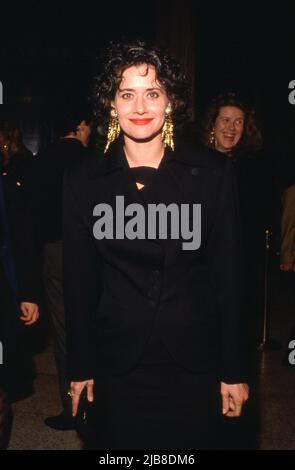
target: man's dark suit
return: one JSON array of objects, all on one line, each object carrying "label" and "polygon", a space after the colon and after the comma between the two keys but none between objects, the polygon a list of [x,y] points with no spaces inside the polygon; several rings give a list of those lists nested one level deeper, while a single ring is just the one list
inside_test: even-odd
[{"label": "man's dark suit", "polygon": [[167,150],[158,170],[163,176],[175,180],[175,192],[168,194],[163,203],[200,203],[202,208],[202,239],[200,249],[193,251],[181,250],[181,240],[167,241],[165,257],[161,245],[155,240],[98,240],[94,238],[93,227],[97,218],[93,214],[94,207],[101,202],[114,206],[116,195],[125,195],[125,205],[132,203],[142,203],[140,192],[136,187],[121,147],[118,143],[103,159],[92,160],[69,170],[66,176],[64,187],[64,261],[65,301],[68,331],[69,369],[71,380],[80,381],[92,378],[98,372],[106,369],[111,373],[124,373],[131,369],[140,359],[151,333],[156,317],[161,337],[167,348],[178,364],[194,372],[216,371],[222,380],[229,383],[239,383],[245,381],[243,337],[245,320],[241,317],[242,287],[242,267],[238,211],[231,164],[228,158],[209,150],[195,150],[179,146],[174,153]]}]

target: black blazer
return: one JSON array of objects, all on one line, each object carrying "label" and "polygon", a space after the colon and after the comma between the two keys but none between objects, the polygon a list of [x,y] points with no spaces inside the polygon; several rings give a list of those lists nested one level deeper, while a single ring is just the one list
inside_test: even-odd
[{"label": "black blazer", "polygon": [[88,157],[88,151],[79,140],[72,138],[61,138],[41,151],[36,159],[36,164],[32,178],[32,204],[34,211],[37,237],[41,248],[47,243],[58,241],[62,239],[62,210],[63,188],[63,179],[65,170],[72,165]]},{"label": "black blazer", "polygon": [[105,157],[91,160],[68,170],[64,184],[64,266],[65,300],[68,334],[69,372],[71,380],[86,380],[105,370],[114,373],[123,373],[131,369],[140,359],[157,319],[161,337],[167,348],[179,365],[199,373],[215,370],[223,381],[234,383],[245,381],[244,354],[245,323],[242,317],[242,265],[239,220],[232,165],[229,159],[208,149],[196,150],[179,145],[174,152],[166,150],[158,171],[165,177],[173,179],[175,191],[167,193],[165,203],[200,203],[202,208],[202,239],[200,249],[193,251],[181,250],[181,240],[168,240],[164,254],[162,245],[155,240],[98,240],[93,237],[93,226],[98,217],[93,216],[93,210],[96,205],[103,202],[114,206],[116,195],[125,195],[125,205],[135,202],[142,203],[141,196],[133,179],[121,146],[113,144],[112,150]]}]

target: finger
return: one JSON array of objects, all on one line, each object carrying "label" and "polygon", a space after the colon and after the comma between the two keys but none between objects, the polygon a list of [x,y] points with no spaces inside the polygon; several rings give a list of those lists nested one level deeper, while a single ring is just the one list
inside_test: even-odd
[{"label": "finger", "polygon": [[231,411],[235,411],[236,409],[236,405],[234,400],[232,396],[229,396],[229,410]]},{"label": "finger", "polygon": [[232,418],[241,416],[242,410],[242,406],[237,406],[235,410],[229,411],[226,416],[227,417]]},{"label": "finger", "polygon": [[31,314],[30,323],[31,324],[36,322],[39,318],[39,311],[37,311],[39,310],[35,311]]},{"label": "finger", "polygon": [[32,314],[32,320],[33,322],[37,321],[39,317],[39,313],[38,311],[34,311]]},{"label": "finger", "polygon": [[87,384],[87,398],[89,402],[93,402],[94,401],[93,384]]},{"label": "finger", "polygon": [[36,319],[32,318],[26,321],[25,322],[25,326],[28,326],[33,324],[34,322],[35,324],[35,320]]},{"label": "finger", "polygon": [[32,312],[29,316],[24,319],[26,325],[30,325],[34,323],[38,320],[39,316],[39,315],[38,311],[33,311],[35,312]]},{"label": "finger", "polygon": [[70,392],[72,393],[71,398],[72,396],[72,415],[75,416],[76,416],[78,409],[80,397],[80,393],[78,393]]},{"label": "finger", "polygon": [[224,415],[228,413],[229,409],[229,395],[227,394],[222,394],[222,414]]},{"label": "finger", "polygon": [[29,320],[28,319],[27,316],[22,316],[24,315],[20,316],[20,320],[25,321]]},{"label": "finger", "polygon": [[23,317],[19,318],[26,324],[24,325],[30,324],[32,320],[31,316],[29,317]]},{"label": "finger", "polygon": [[235,416],[241,416],[242,412],[242,405],[243,407],[242,403],[236,405],[235,414],[236,412]]},{"label": "finger", "polygon": [[237,417],[241,415],[242,409],[242,402],[238,400],[237,401],[234,397],[230,397],[230,408],[229,412],[227,416],[230,417]]},{"label": "finger", "polygon": [[31,321],[31,320],[33,317],[33,311],[28,310],[25,316],[26,320]]},{"label": "finger", "polygon": [[22,317],[29,318],[27,317],[31,318],[34,313],[34,309],[31,308],[27,306],[22,306],[21,309]]},{"label": "finger", "polygon": [[228,411],[225,413],[226,417],[231,418],[229,417],[234,417],[236,412],[236,407],[233,398],[230,396],[228,396],[228,402],[229,406],[228,407]]},{"label": "finger", "polygon": [[29,313],[28,309],[25,307],[21,307],[21,313],[23,317],[27,317]]},{"label": "finger", "polygon": [[227,419],[228,418],[235,418],[237,417],[236,412],[237,411],[230,411],[225,415]]},{"label": "finger", "polygon": [[227,413],[226,414],[227,417],[230,418],[234,416],[235,416],[236,410],[236,406],[234,401],[232,397],[230,395],[228,400],[229,406],[229,408]]}]

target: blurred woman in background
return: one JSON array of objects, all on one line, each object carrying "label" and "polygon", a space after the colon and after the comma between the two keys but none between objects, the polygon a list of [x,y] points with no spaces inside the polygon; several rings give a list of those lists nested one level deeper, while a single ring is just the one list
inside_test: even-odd
[{"label": "blurred woman in background", "polygon": [[[252,344],[252,359],[250,367],[252,377],[251,382],[256,382],[256,349],[261,340],[262,334],[264,304],[265,298],[264,283],[266,270],[265,257],[270,230],[273,224],[273,214],[275,205],[273,197],[273,186],[270,168],[270,162],[265,159],[262,150],[262,136],[257,122],[255,110],[250,108],[234,93],[225,93],[219,95],[210,102],[202,123],[202,136],[203,144],[226,156],[232,161],[235,172],[242,228],[244,252],[245,284],[244,314],[248,319],[249,336]],[[232,448],[251,448],[256,446],[255,437],[257,431],[249,430],[247,425],[239,426],[237,422],[234,427],[226,430],[230,431],[231,437],[227,438],[232,444]],[[247,419],[254,420],[249,415]]]},{"label": "blurred woman in background", "polygon": [[271,228],[273,203],[272,198],[272,179],[270,173],[270,164],[264,157],[262,153],[262,136],[257,122],[255,110],[250,108],[234,93],[225,93],[219,95],[211,101],[203,120],[202,131],[202,138],[204,145],[214,149],[231,159],[234,165],[236,176],[236,180],[240,203],[244,245],[244,253],[247,281],[247,297],[246,302],[249,315],[254,319],[255,335],[255,342],[259,341],[263,309],[265,244],[266,230]]}]

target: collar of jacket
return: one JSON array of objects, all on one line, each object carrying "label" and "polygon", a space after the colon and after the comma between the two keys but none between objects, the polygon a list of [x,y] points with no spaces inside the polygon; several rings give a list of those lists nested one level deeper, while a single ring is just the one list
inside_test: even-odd
[{"label": "collar of jacket", "polygon": [[[163,159],[161,162],[160,166],[168,165],[172,162],[177,162],[180,164],[192,167],[207,167],[210,159],[206,158],[208,151],[207,149],[196,148],[181,142],[176,147],[175,152],[167,148],[166,147]],[[128,168],[127,160],[124,153],[122,139],[113,143],[107,154],[100,158],[100,164],[92,174],[90,179],[94,178],[101,177],[121,169]]]}]

